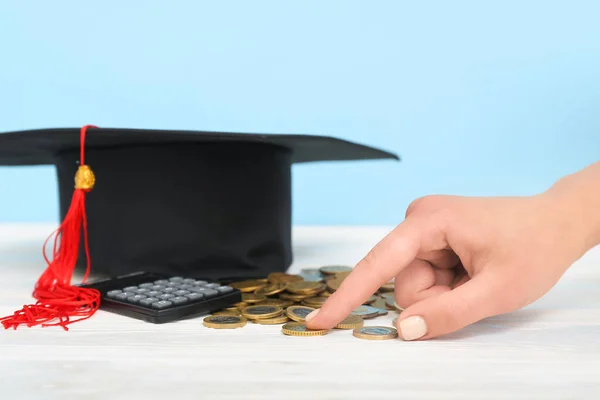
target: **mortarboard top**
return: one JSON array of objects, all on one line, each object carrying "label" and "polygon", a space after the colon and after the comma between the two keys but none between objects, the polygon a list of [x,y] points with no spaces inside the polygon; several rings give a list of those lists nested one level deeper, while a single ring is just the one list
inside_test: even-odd
[{"label": "mortarboard top", "polygon": [[[265,276],[270,272],[285,271],[292,262],[291,239],[291,165],[304,162],[380,159],[399,159],[396,155],[378,149],[330,137],[307,135],[281,135],[196,131],[129,129],[87,127],[84,146],[80,128],[43,129],[0,133],[0,165],[55,165],[58,179],[61,221],[66,219],[74,192],[73,178],[79,168],[81,148],[85,147],[85,163],[91,167],[96,179],[95,186],[85,201],[89,250],[93,273],[114,276],[140,271],[157,272],[203,278]],[[78,267],[85,266],[88,260],[83,246],[79,246]]]}]

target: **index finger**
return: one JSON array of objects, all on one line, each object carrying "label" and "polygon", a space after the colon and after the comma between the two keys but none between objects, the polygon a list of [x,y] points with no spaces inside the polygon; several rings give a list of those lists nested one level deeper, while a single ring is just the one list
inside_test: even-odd
[{"label": "index finger", "polygon": [[416,218],[409,217],[385,237],[357,264],[353,270],[344,280],[337,291],[327,299],[318,312],[305,321],[308,329],[331,329],[349,315],[352,311],[363,303],[384,284],[396,275],[416,258],[420,248],[423,227],[418,222]]}]

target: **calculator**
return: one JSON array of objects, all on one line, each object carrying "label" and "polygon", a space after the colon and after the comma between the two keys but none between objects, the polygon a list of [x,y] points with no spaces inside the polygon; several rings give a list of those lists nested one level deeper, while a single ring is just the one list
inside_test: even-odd
[{"label": "calculator", "polygon": [[99,309],[157,324],[198,317],[225,308],[242,301],[241,292],[229,286],[214,282],[179,276],[172,276],[147,272],[139,272],[106,279],[82,285],[80,287],[95,288],[101,292],[101,301]]}]

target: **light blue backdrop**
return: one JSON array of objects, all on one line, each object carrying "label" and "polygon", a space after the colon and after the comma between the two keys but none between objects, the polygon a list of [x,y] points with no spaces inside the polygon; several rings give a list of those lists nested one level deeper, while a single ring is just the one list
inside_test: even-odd
[{"label": "light blue backdrop", "polygon": [[[248,1],[28,1],[3,1],[0,10],[0,131],[86,124],[120,127],[203,129],[254,132],[327,134],[388,149],[403,156],[403,162],[323,163],[294,167],[294,222],[298,224],[396,224],[413,198],[433,192],[471,195],[530,194],[546,189],[554,180],[600,158],[600,2],[596,1]],[[0,168],[0,221],[56,221],[58,204],[54,172],[51,167],[19,168]]]}]

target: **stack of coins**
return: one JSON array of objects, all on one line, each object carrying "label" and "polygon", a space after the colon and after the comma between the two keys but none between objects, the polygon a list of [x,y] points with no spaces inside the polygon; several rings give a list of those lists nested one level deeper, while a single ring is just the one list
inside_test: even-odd
[{"label": "stack of coins", "polygon": [[[314,310],[320,308],[331,294],[335,292],[353,268],[339,264],[317,268],[306,268],[301,270],[299,274],[272,273],[265,278],[248,280],[230,283],[228,285],[242,291],[242,301],[222,310],[218,310],[203,320],[206,327],[217,329],[232,329],[245,327],[248,322],[261,325],[282,325],[282,333],[289,336],[321,336],[327,334],[329,330],[312,330],[307,328],[304,322],[307,315]],[[356,338],[372,340],[383,340],[396,338],[398,334],[394,326],[366,326],[364,322],[385,315],[391,311],[399,314],[402,310],[395,302],[393,282],[388,282],[335,327],[336,330],[351,330]]]}]

